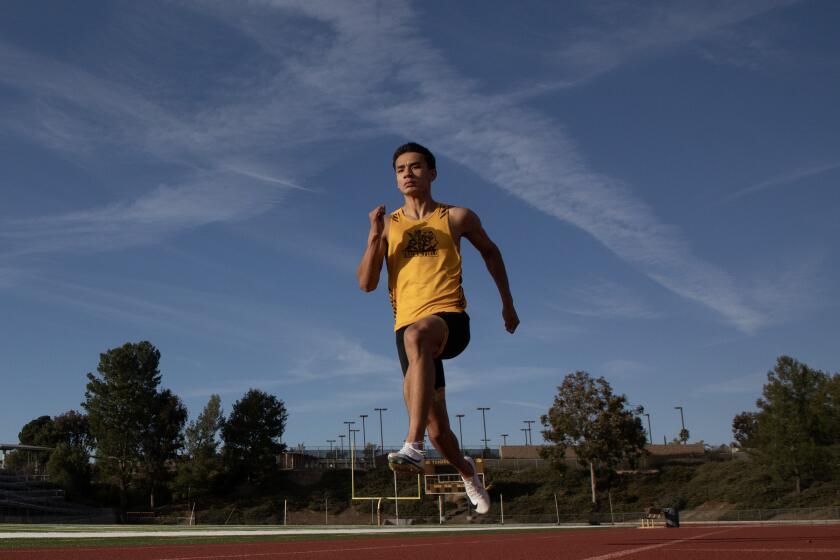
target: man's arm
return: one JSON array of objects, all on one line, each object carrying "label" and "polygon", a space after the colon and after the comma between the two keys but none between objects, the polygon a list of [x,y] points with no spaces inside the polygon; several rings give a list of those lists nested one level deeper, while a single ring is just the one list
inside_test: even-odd
[{"label": "man's arm", "polygon": [[369,213],[370,227],[366,248],[356,272],[359,287],[364,291],[369,292],[375,290],[379,281],[382,265],[387,249],[387,235],[384,217],[385,213],[385,205],[380,205]]},{"label": "man's arm", "polygon": [[511,333],[515,331],[520,322],[514,306],[505,266],[499,249],[486,233],[477,215],[468,209],[464,208],[452,208],[450,212],[451,222],[458,234],[468,239],[479,252],[483,258],[490,274],[497,286],[502,302],[502,313],[506,330]]}]

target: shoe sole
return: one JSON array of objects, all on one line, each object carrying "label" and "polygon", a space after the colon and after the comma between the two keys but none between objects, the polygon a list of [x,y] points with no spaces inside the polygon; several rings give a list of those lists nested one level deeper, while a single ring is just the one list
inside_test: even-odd
[{"label": "shoe sole", "polygon": [[389,467],[393,472],[412,473],[416,473],[418,474],[424,472],[424,468],[422,464],[417,464],[402,458],[389,459]]}]

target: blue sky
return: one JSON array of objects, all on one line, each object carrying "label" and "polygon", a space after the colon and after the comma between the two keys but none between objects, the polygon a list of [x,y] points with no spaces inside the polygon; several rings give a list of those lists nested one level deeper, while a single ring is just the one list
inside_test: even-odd
[{"label": "blue sky", "polygon": [[401,441],[406,425],[386,289],[364,294],[353,277],[367,235],[367,213],[380,203],[394,210],[402,204],[390,166],[391,151],[408,139],[427,144],[439,157],[436,199],[474,209],[504,254],[522,325],[513,337],[504,331],[498,294],[477,253],[466,245],[464,279],[474,333],[469,349],[447,365],[449,413],[464,413],[464,439],[477,447],[482,436],[479,406],[488,406],[487,435],[495,446],[504,432],[521,442],[523,422],[545,413],[564,374],[581,369],[603,377],[651,414],[654,441],[677,436],[681,405],[693,440],[726,444],[733,415],[752,406],[777,355],[788,354],[824,371],[838,371],[840,116],[840,37],[836,32],[840,7],[832,1],[656,2],[365,2],[268,0],[251,2],[4,2],[0,10],[0,280],[1,442],[13,442],[28,419],[81,407],[87,372],[96,370],[99,353],[129,341],[149,340],[161,350],[163,384],[181,396],[195,418],[212,393],[220,393],[225,411],[252,386],[276,394],[289,408],[286,444],[324,445],[368,413],[367,439],[379,439],[374,407],[385,407],[385,444]]}]

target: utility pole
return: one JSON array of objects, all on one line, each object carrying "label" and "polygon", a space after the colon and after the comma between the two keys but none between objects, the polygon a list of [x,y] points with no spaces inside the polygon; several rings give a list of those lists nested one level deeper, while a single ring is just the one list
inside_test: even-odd
[{"label": "utility pole", "polygon": [[[330,455],[332,455],[333,448],[333,444],[337,441],[333,439],[327,439],[329,440],[325,440],[330,444]],[[337,457],[336,458],[337,460]]]},{"label": "utility pole", "polygon": [[347,437],[343,434],[339,434],[338,437],[340,438],[341,452],[342,457],[343,455],[343,446],[344,438]]},{"label": "utility pole", "polygon": [[461,449],[461,453],[465,455],[465,450],[462,432],[462,418],[466,415],[462,414],[457,414],[458,421],[459,425],[459,442]]},{"label": "utility pole", "polygon": [[531,425],[537,421],[531,420],[525,420],[522,422],[527,423],[529,444],[533,446],[533,442],[531,429]]},{"label": "utility pole", "polygon": [[528,437],[527,428],[520,428],[520,431],[522,431],[524,436],[525,444],[527,447],[528,443]]},{"label": "utility pole", "polygon": [[488,444],[489,441],[487,437],[486,428],[486,423],[485,412],[491,409],[488,407],[477,407],[477,410],[481,411],[482,415],[483,426],[484,436],[484,442],[483,457],[487,458]]},{"label": "utility pole", "polygon": [[500,438],[501,436],[503,439],[503,441],[502,445],[505,446],[506,446],[506,438],[510,435],[508,434],[500,434]]},{"label": "utility pole", "polygon": [[375,408],[373,409],[379,413],[380,425],[380,452],[384,454],[384,446],[383,431],[382,412],[389,410],[386,408]]}]

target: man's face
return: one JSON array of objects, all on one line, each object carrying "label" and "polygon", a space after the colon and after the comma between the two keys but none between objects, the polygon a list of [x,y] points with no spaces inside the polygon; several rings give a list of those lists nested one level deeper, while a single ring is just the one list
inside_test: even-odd
[{"label": "man's face", "polygon": [[436,170],[429,168],[424,156],[422,154],[413,152],[407,152],[399,156],[395,162],[395,166],[397,185],[400,191],[406,195],[419,195],[430,190],[432,181],[436,178]]}]

